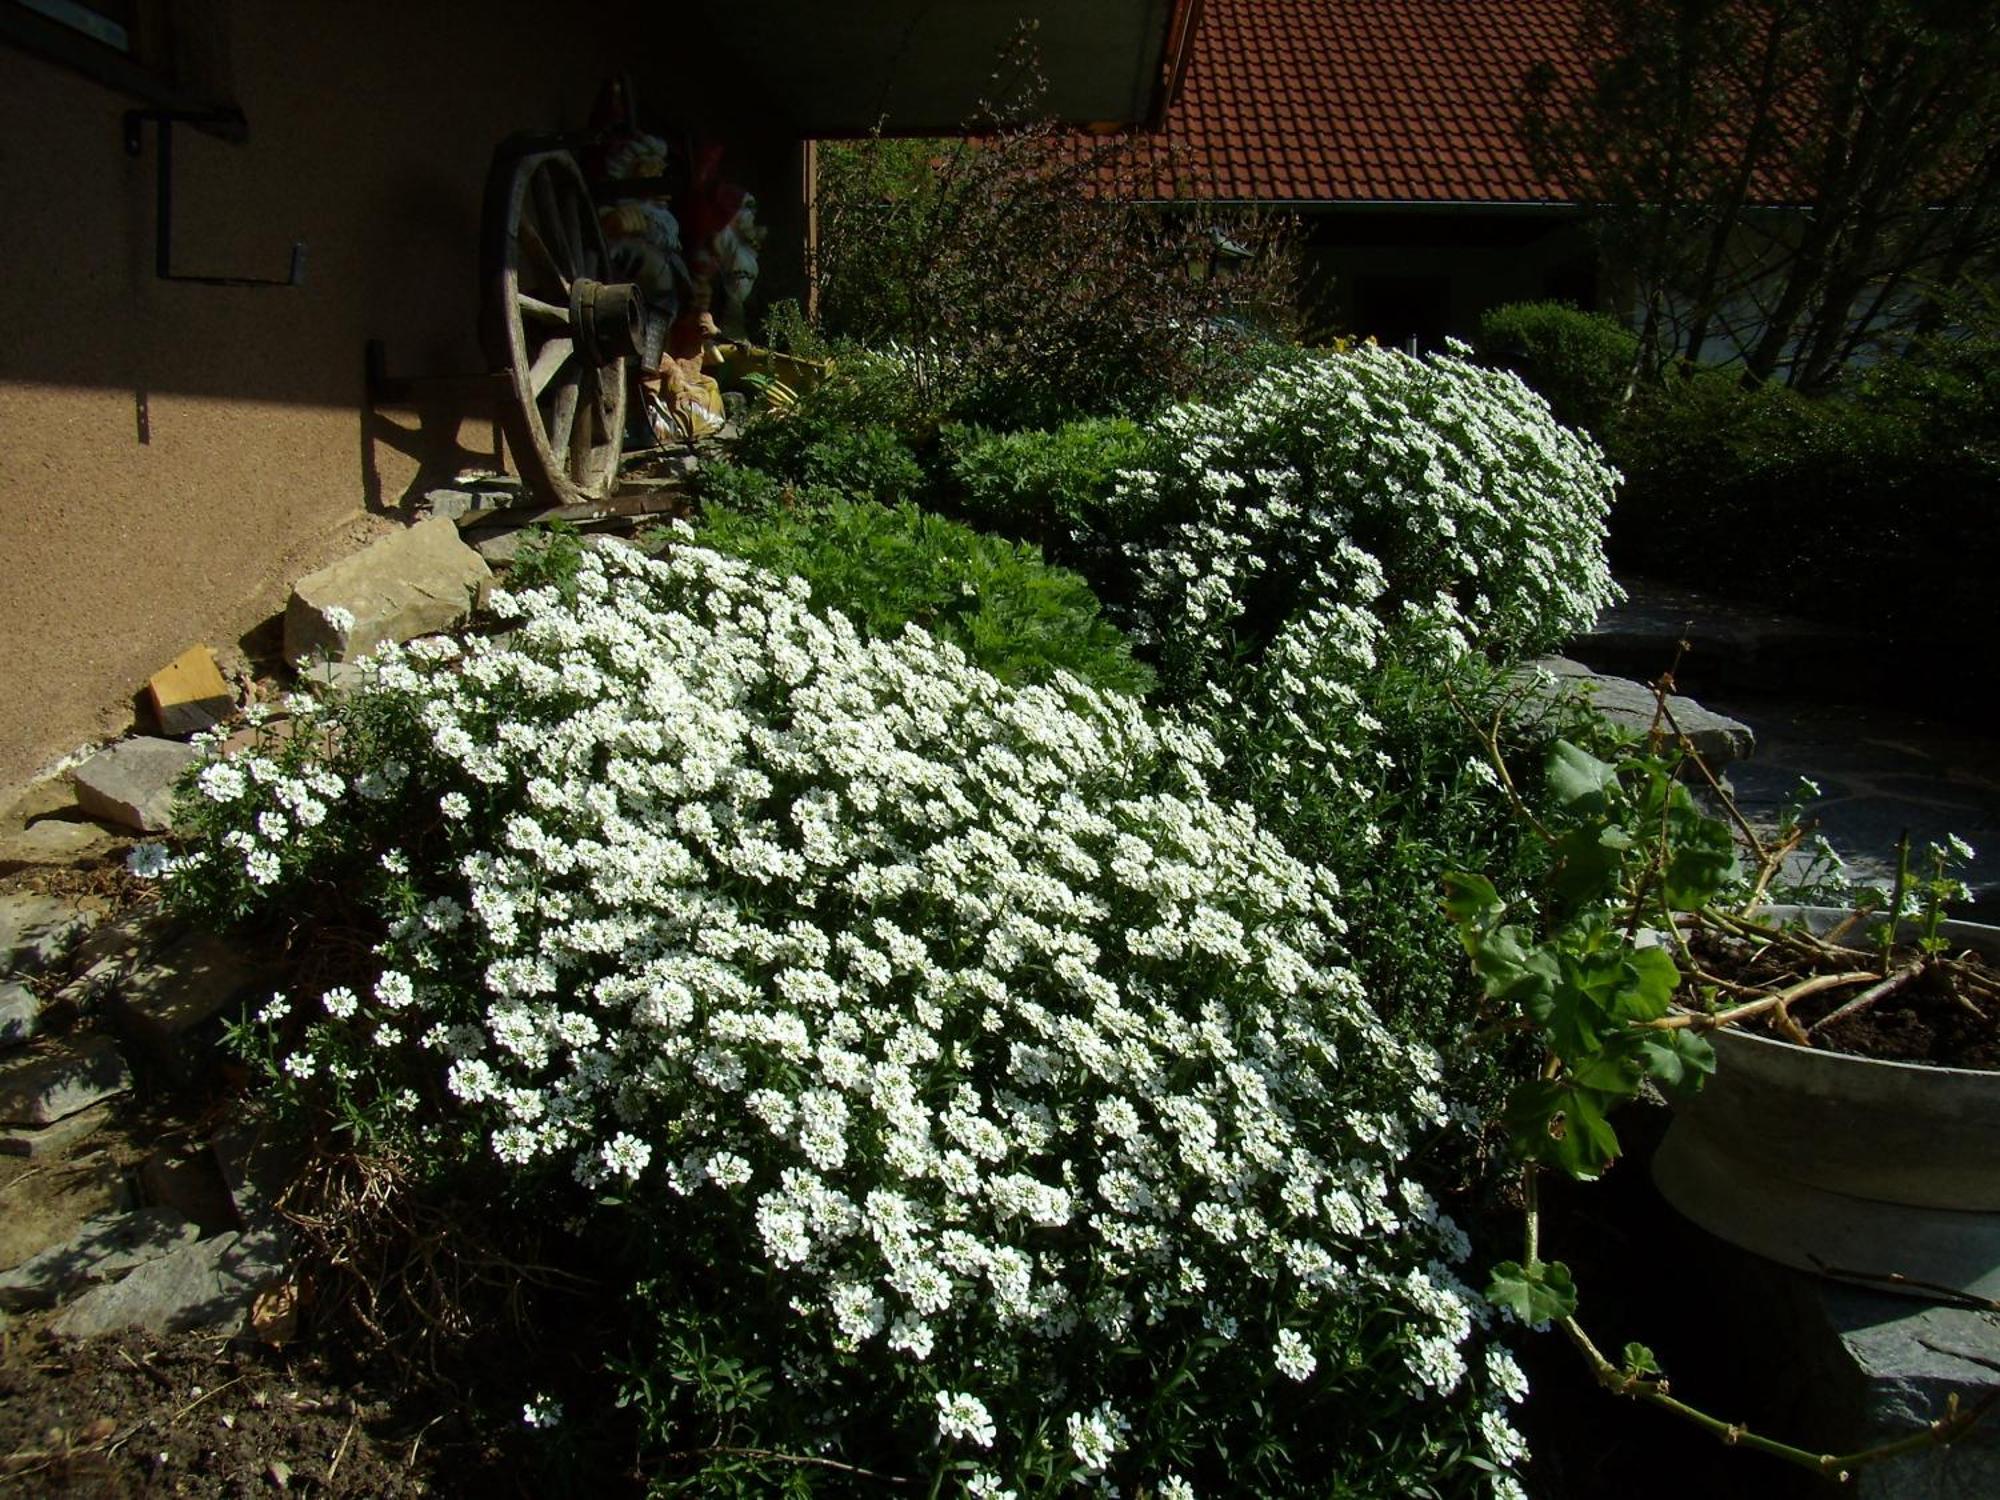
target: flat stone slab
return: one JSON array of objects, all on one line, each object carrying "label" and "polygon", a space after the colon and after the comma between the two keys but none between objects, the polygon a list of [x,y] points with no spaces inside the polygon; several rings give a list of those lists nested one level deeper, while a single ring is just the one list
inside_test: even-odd
[{"label": "flat stone slab", "polygon": [[502,567],[511,566],[528,535],[522,530],[508,530],[481,536],[472,543],[479,554],[489,565]]},{"label": "flat stone slab", "polygon": [[15,1129],[0,1133],[0,1154],[27,1158],[38,1161],[66,1153],[89,1138],[111,1120],[113,1104],[106,1102],[75,1113],[42,1127]]},{"label": "flat stone slab", "polygon": [[[1554,678],[1553,686],[1541,691],[1544,701],[1556,693],[1572,693],[1582,697],[1607,721],[1638,734],[1648,733],[1654,722],[1658,705],[1652,689],[1638,682],[1597,673],[1583,664],[1561,656],[1538,658],[1517,671],[1516,680],[1529,681],[1540,671]],[[1706,709],[1692,698],[1669,694],[1666,703],[1676,725],[1712,767],[1751,757],[1755,748],[1755,733],[1744,723]]]},{"label": "flat stone slab", "polygon": [[184,1245],[135,1269],[119,1281],[90,1290],[62,1312],[51,1324],[53,1334],[76,1339],[133,1327],[164,1333],[203,1327],[241,1326],[257,1294],[284,1276],[284,1244],[277,1234],[232,1231]]},{"label": "flat stone slab", "polygon": [[197,931],[184,934],[165,948],[124,963],[108,983],[98,981],[110,998],[113,1023],[131,1048],[134,1061],[157,1070],[178,1085],[186,1085],[201,1071],[203,1059],[188,1047],[189,1035],[239,999],[269,973],[265,966],[246,956],[240,947],[212,933]]},{"label": "flat stone slab", "polygon": [[383,538],[357,553],[298,581],[288,603],[284,625],[284,656],[297,667],[322,657],[334,661],[351,661],[386,641],[401,641],[449,629],[466,617],[479,590],[492,579],[485,560],[460,540],[456,524],[441,515]]},{"label": "flat stone slab", "polygon": [[17,892],[0,895],[0,974],[40,974],[64,958],[93,923],[93,918],[73,903],[57,897],[35,892]]},{"label": "flat stone slab", "polygon": [[98,824],[48,816],[16,831],[0,835],[0,864],[46,866],[67,865],[98,857],[118,847],[118,837]]},{"label": "flat stone slab", "polygon": [[[1872,1445],[1917,1433],[1945,1414],[1947,1399],[1956,1393],[1961,1410],[2000,1394],[2000,1315],[1827,1285],[1819,1293],[1817,1310],[1836,1339],[1832,1376],[1844,1387],[1858,1392],[1859,1437]],[[1963,1500],[2000,1495],[2000,1430],[1986,1420],[1976,1424],[1959,1440],[1856,1470],[1847,1488],[1864,1500]]]},{"label": "flat stone slab", "polygon": [[17,1311],[54,1305],[83,1288],[117,1280],[142,1265],[169,1254],[199,1237],[200,1229],[179,1213],[167,1207],[148,1207],[135,1212],[104,1215],[86,1221],[69,1241],[52,1247],[0,1275],[0,1308]]},{"label": "flat stone slab", "polygon": [[141,735],[110,746],[73,771],[79,807],[92,816],[143,832],[163,832],[171,829],[175,788],[181,774],[199,753],[179,741]]},{"label": "flat stone slab", "polygon": [[42,1007],[40,997],[24,983],[18,980],[0,981],[0,1049],[23,1045],[37,1033]]},{"label": "flat stone slab", "polygon": [[21,1058],[0,1069],[0,1124],[45,1126],[131,1088],[131,1076],[122,1053],[111,1037],[97,1036],[38,1055]]}]

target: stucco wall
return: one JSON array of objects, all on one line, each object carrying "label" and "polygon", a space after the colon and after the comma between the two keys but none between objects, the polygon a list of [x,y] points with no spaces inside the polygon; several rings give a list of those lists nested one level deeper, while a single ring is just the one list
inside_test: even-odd
[{"label": "stucco wall", "polygon": [[363,342],[385,337],[393,373],[476,369],[480,192],[493,145],[516,128],[576,127],[630,34],[613,23],[622,10],[487,0],[475,8],[421,3],[259,3],[226,8],[236,99],[250,120],[250,143],[230,147],[184,128],[176,130],[176,270],[282,277],[294,237],[309,243],[306,286],[292,291],[163,284],[153,277],[154,135],[136,160],[124,153],[120,117],[134,102],[38,58],[0,45],[0,673],[0,792],[81,741],[121,723],[144,680],[192,642],[230,643],[278,606],[291,577],[346,550],[403,497],[426,460],[439,473],[492,453],[488,422],[379,418],[364,411]]}]

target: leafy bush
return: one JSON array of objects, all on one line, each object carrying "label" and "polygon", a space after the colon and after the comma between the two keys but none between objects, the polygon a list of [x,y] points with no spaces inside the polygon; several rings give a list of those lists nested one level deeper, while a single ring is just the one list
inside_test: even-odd
[{"label": "leafy bush", "polygon": [[[1773,385],[1745,391],[1727,369],[1703,370],[1636,401],[1614,430],[1614,455],[1629,479],[1612,528],[1612,554],[1621,568],[1753,599],[1799,613],[1853,622],[1859,613],[1888,640],[1913,647],[1972,639],[2000,626],[2000,607],[1987,583],[2000,565],[2000,444],[1978,383],[1937,367],[1874,371],[1845,392],[1813,398]],[[1980,683],[1935,674],[1980,700]]]},{"label": "leafy bush", "polygon": [[[895,345],[939,356],[919,372],[932,405],[963,419],[1000,427],[1051,426],[1078,414],[1141,413],[1199,390],[1210,361],[1239,358],[1247,325],[1288,327],[1294,298],[1286,227],[1270,215],[1225,214],[1183,204],[1167,215],[1148,207],[1175,169],[1164,145],[1121,138],[1084,141],[1069,126],[1048,122],[1024,126],[985,120],[959,140],[823,142],[817,158],[822,227],[817,275],[822,319],[833,331],[874,346]],[[1040,88],[1030,69],[995,108],[996,117],[1033,118]],[[1225,260],[1234,269],[1208,275],[1211,264]]]},{"label": "leafy bush", "polygon": [[1052,431],[1028,430],[1001,434],[964,426],[947,428],[941,436],[958,503],[975,523],[1049,546],[1067,541],[1075,532],[1106,532],[1106,506],[1112,501],[1121,471],[1145,464],[1151,441],[1138,425],[1124,418],[1093,418],[1066,424]]},{"label": "leafy bush", "polygon": [[829,487],[854,496],[893,502],[913,496],[925,482],[916,451],[933,443],[938,419],[924,404],[907,358],[843,347],[827,377],[790,407],[754,417],[731,455],[736,466],[761,470],[786,484]]},{"label": "leafy bush", "polygon": [[1554,423],[1544,403],[1515,378],[1446,354],[1421,359],[1365,346],[1270,372],[1225,404],[1179,407],[1150,425],[1156,449],[1152,468],[1127,473],[1120,500],[1153,542],[1136,561],[1145,638],[1156,644],[1169,683],[1185,695],[1235,653],[1259,650],[1281,629],[1311,628],[1338,635],[1361,672],[1386,624],[1412,616],[1496,656],[1545,648],[1588,626],[1614,592],[1601,549],[1615,475],[1592,442]]},{"label": "leafy bush", "polygon": [[797,575],[807,580],[815,604],[842,609],[872,638],[893,639],[912,621],[963,650],[976,665],[1006,682],[1045,682],[1066,671],[1102,689],[1144,694],[1152,684],[1151,670],[1133,660],[1126,637],[1100,615],[1099,603],[1081,577],[1044,563],[1036,549],[978,533],[959,523],[912,508],[836,500],[823,507],[744,516],[711,509],[701,531],[704,544],[761,565],[779,576]]},{"label": "leafy bush", "polygon": [[1503,1410],[1524,1386],[1504,1352],[1481,1345],[1482,1303],[1452,1272],[1466,1241],[1404,1165],[1414,1139],[1447,1116],[1435,1055],[1385,1029],[1340,953],[1337,885],[1208,788],[1220,758],[1209,739],[1061,676],[1046,687],[1009,689],[922,630],[875,642],[747,564],[685,546],[654,562],[624,549],[579,556],[572,589],[493,594],[509,635],[387,649],[285,754],[207,761],[191,777],[192,851],[165,863],[172,893],[202,911],[272,911],[321,898],[359,904],[380,927],[378,976],[266,1008],[281,1102],[404,1130],[435,1157],[490,1155],[567,1213],[583,1189],[633,1220],[650,1257],[627,1383],[669,1487],[741,1493],[841,1488],[847,1471],[956,1480],[970,1494],[1052,1495],[1079,1483],[1160,1494],[1521,1493],[1506,1471],[1523,1453]]},{"label": "leafy bush", "polygon": [[1613,318],[1556,302],[1511,303],[1490,310],[1479,320],[1478,349],[1482,360],[1514,373],[1547,399],[1557,419],[1567,425],[1583,428],[1603,438],[1633,379],[1638,356],[1638,338]]}]

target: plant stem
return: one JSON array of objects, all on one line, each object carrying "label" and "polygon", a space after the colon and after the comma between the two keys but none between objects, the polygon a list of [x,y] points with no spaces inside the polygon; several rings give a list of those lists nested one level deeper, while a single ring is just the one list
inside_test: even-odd
[{"label": "plant stem", "polygon": [[1903,986],[1923,972],[1925,964],[1920,960],[1908,964],[1884,978],[1864,992],[1833,1010],[1807,1028],[1808,1034],[1829,1026],[1864,1009]]},{"label": "plant stem", "polygon": [[1890,966],[1897,931],[1901,921],[1909,874],[1909,835],[1906,829],[1899,838],[1897,870],[1889,909],[1883,928],[1881,943],[1882,967],[1886,974]]},{"label": "plant stem", "polygon": [[[1678,1029],[1713,1030],[1771,1011],[1777,1011],[1782,1015],[1790,1004],[1817,992],[1882,978],[1877,972],[1864,970],[1811,977],[1777,994],[1767,994],[1756,1000],[1713,1014],[1695,1012],[1679,1013],[1633,1024],[1649,1029],[1668,1030]],[[1791,1029],[1797,1030],[1796,1023],[1790,1023]]]},{"label": "plant stem", "polygon": [[716,1445],[700,1449],[685,1450],[668,1456],[676,1459],[701,1458],[711,1456],[741,1457],[770,1462],[823,1468],[877,1480],[896,1486],[906,1486],[911,1482],[905,1477],[886,1474],[818,1456],[793,1454],[757,1448]]},{"label": "plant stem", "polygon": [[1754,829],[1742,815],[1733,798],[1724,789],[1690,739],[1681,728],[1666,701],[1666,695],[1656,686],[1655,691],[1660,713],[1673,730],[1688,762],[1692,763],[1717,798],[1725,813],[1749,846],[1761,870],[1771,857]]},{"label": "plant stem", "polygon": [[1532,1269],[1539,1262],[1539,1221],[1538,1188],[1540,1168],[1529,1161],[1522,1167],[1522,1187],[1524,1203],[1524,1266]]},{"label": "plant stem", "polygon": [[2000,1390],[1991,1393],[1970,1409],[1960,1410],[1955,1393],[1948,1398],[1946,1416],[1930,1423],[1923,1431],[1867,1449],[1844,1455],[1815,1453],[1753,1433],[1745,1425],[1728,1423],[1670,1395],[1663,1384],[1625,1373],[1604,1356],[1574,1317],[1564,1317],[1559,1324],[1574,1346],[1582,1353],[1600,1387],[1669,1410],[1705,1429],[1729,1446],[1744,1446],[1843,1483],[1853,1469],[1935,1444],[1948,1443],[1958,1438],[2000,1400]]}]

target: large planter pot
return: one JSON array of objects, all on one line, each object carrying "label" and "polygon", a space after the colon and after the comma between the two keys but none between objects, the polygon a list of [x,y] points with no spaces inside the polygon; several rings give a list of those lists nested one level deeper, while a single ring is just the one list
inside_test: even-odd
[{"label": "large planter pot", "polygon": [[[1681,1107],[1653,1163],[1654,1181],[1677,1210],[1719,1237],[1787,1265],[1895,1288],[1888,1276],[1906,1277],[1914,1294],[1942,1286],[1983,1297],[2000,1297],[2000,1074],[1845,1056],[1727,1028],[1708,1034],[1718,1054],[1715,1075],[1692,1101]],[[1944,927],[1954,945],[2000,959],[2000,927],[1953,922]],[[1772,917],[1802,916],[1821,931],[1841,917],[1840,912],[1778,908]]]}]

